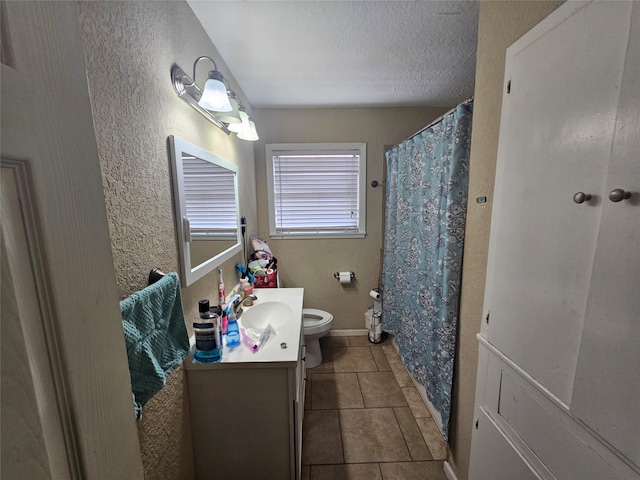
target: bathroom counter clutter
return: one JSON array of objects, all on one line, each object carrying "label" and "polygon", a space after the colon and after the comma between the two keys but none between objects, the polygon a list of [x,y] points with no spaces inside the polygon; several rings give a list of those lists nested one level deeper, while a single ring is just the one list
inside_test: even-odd
[{"label": "bathroom counter clutter", "polygon": [[289,363],[293,364],[298,361],[301,338],[304,288],[264,288],[253,291],[257,298],[252,306],[243,306],[243,311],[238,319],[238,323],[241,330],[247,328],[264,329],[269,322],[275,331],[261,347],[255,352],[244,342],[244,333],[240,345],[234,348],[227,348],[225,338],[221,362],[212,364],[194,363],[192,358],[194,351],[194,337],[190,339],[191,346],[190,353],[184,363],[186,369],[203,369],[241,367],[248,363]]},{"label": "bathroom counter clutter", "polygon": [[254,291],[257,298],[253,306],[246,307],[238,320],[240,328],[264,329],[269,322],[276,331],[256,353],[243,341],[234,349],[223,348],[222,362],[209,364],[193,363],[191,354],[184,362],[186,373],[195,469],[197,479],[213,478],[297,480],[301,474],[302,430],[306,376],[305,371],[306,352],[303,334],[303,288],[275,289],[266,288]]}]

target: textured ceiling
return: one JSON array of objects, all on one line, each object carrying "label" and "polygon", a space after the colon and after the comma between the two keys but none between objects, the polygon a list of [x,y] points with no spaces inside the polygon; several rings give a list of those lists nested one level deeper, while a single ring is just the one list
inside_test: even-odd
[{"label": "textured ceiling", "polygon": [[253,107],[400,106],[452,106],[473,95],[477,33],[478,5],[476,1],[226,1],[187,0]]}]

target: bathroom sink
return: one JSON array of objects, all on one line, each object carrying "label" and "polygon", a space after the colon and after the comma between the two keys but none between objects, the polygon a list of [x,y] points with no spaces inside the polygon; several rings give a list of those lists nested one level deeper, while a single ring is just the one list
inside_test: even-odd
[{"label": "bathroom sink", "polygon": [[273,301],[266,302],[258,303],[251,307],[246,307],[241,316],[240,321],[245,328],[258,329],[265,329],[268,323],[276,330],[295,318],[291,307],[284,303]]}]

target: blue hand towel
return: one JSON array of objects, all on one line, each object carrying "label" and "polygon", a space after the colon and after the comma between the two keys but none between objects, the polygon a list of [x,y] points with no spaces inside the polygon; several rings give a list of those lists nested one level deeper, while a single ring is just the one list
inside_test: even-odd
[{"label": "blue hand towel", "polygon": [[136,402],[142,406],[165,385],[167,377],[182,361],[189,351],[189,341],[183,314],[178,276],[176,273],[169,273],[152,285],[134,294],[120,302],[132,387]]}]

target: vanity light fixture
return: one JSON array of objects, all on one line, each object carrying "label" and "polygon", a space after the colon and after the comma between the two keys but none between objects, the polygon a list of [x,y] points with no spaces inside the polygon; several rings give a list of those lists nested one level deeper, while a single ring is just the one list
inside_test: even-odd
[{"label": "vanity light fixture", "polygon": [[[219,128],[228,134],[232,132],[237,133],[238,138],[248,141],[255,141],[259,139],[254,122],[248,115],[239,98],[231,88],[217,68],[215,61],[207,56],[201,56],[194,62],[193,71],[193,79],[188,76],[180,67],[174,64],[171,71],[172,81],[176,93],[193,108]],[[195,81],[197,63],[207,58],[214,64],[214,70],[208,72],[208,78],[204,86],[204,91],[199,88]]]}]

